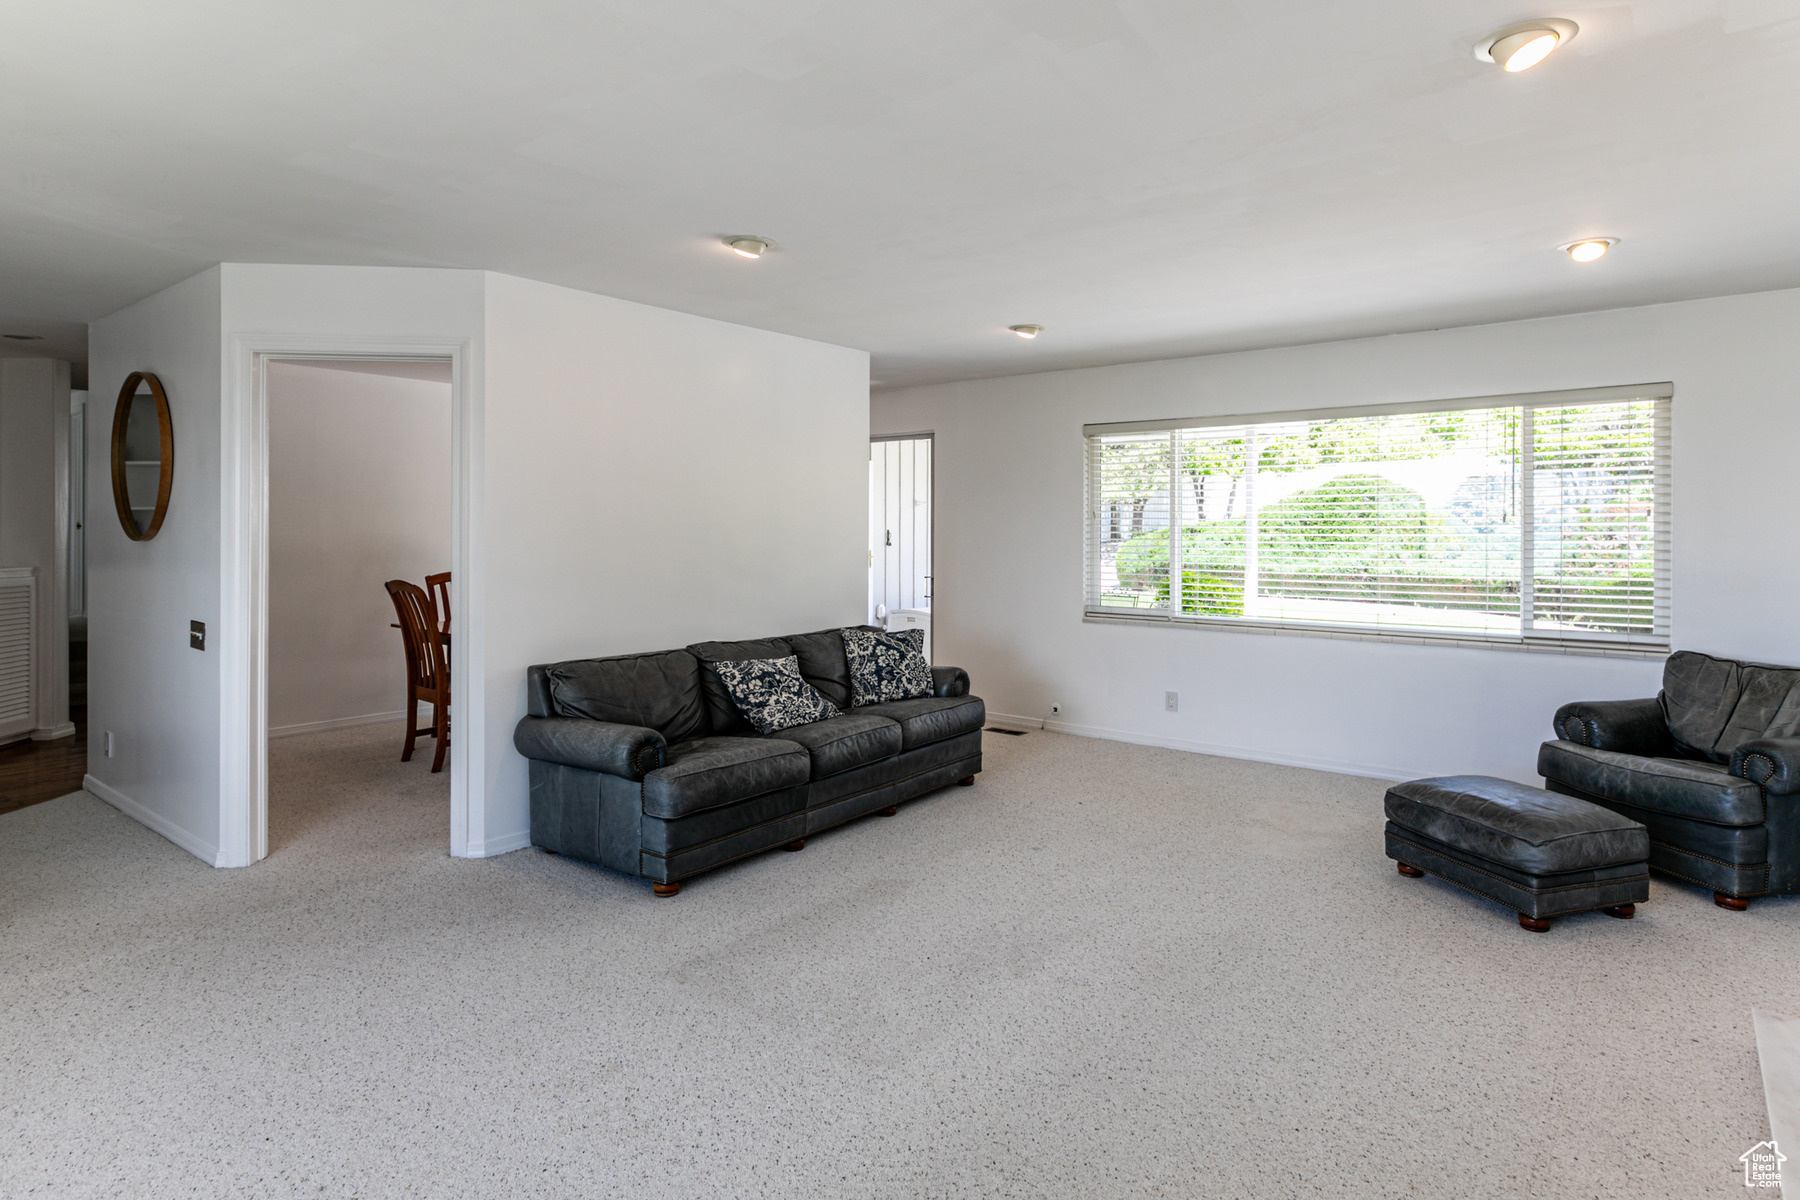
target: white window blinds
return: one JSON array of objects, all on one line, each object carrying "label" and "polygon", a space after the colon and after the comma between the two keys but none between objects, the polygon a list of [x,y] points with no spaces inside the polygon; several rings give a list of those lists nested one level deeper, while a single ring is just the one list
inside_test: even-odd
[{"label": "white window blinds", "polygon": [[1373,631],[1484,640],[1659,647],[1667,645],[1669,515],[1668,384],[1530,396],[1232,419],[1088,427],[1086,586],[1089,615],[1155,620]]}]

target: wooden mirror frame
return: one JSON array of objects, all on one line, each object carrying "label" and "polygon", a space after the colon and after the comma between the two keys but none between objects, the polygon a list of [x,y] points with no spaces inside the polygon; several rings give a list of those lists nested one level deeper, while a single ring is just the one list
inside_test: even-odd
[{"label": "wooden mirror frame", "polygon": [[[172,488],[174,465],[174,444],[170,411],[165,391],[155,374],[134,371],[122,384],[115,410],[111,441],[112,479],[116,510],[127,537],[135,541],[149,540],[157,534],[165,518]],[[131,505],[127,481],[126,438],[131,412],[140,384],[147,384],[155,403],[159,428],[161,467],[155,507],[148,525],[140,528]]]}]

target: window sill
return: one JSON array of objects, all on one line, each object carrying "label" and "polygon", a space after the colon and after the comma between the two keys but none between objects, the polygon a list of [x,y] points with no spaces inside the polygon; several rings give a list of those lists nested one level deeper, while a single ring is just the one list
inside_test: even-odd
[{"label": "window sill", "polygon": [[1661,660],[1670,654],[1668,643],[1631,643],[1496,636],[1433,631],[1392,631],[1335,627],[1314,627],[1258,621],[1177,619],[1161,614],[1131,615],[1089,612],[1084,612],[1084,623],[1171,628],[1224,633],[1303,637],[1546,654],[1648,660]]}]

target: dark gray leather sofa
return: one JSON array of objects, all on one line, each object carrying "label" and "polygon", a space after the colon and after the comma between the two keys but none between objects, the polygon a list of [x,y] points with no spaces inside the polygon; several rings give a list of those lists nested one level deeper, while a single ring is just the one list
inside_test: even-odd
[{"label": "dark gray leather sofa", "polygon": [[1712,889],[1720,906],[1741,911],[1751,897],[1800,891],[1800,671],[1679,651],[1666,661],[1661,695],[1653,699],[1577,703],[1561,706],[1553,720],[1558,739],[1541,745],[1537,768],[1550,790],[1594,801],[1648,827],[1651,868]]},{"label": "dark gray leather sofa", "polygon": [[[777,846],[798,850],[811,833],[872,813],[892,815],[898,803],[956,782],[971,784],[980,769],[984,702],[969,694],[969,677],[958,667],[932,667],[933,696],[853,708],[849,668],[839,628],[811,633],[735,642],[703,642],[682,649],[534,666],[528,669],[528,711],[515,730],[515,746],[530,762],[530,819],[533,845],[651,880],[658,895],[675,895],[684,878]],[[708,662],[796,656],[803,677],[843,711],[842,716],[761,736],[746,722]]]}]

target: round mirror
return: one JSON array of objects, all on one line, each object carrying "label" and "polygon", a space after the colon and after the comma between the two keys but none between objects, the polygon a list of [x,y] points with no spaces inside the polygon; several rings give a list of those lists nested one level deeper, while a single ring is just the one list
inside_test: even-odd
[{"label": "round mirror", "polygon": [[140,541],[155,537],[165,518],[173,480],[174,450],[170,411],[164,389],[155,375],[134,371],[121,387],[115,410],[111,443],[113,488],[119,519],[129,539]]}]

